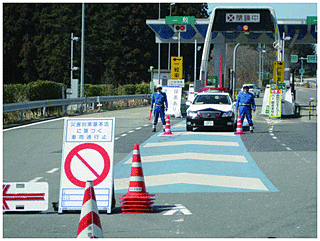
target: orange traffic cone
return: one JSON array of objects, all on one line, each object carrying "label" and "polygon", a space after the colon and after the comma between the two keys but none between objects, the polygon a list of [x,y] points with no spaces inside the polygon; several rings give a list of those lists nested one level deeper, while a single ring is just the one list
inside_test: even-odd
[{"label": "orange traffic cone", "polygon": [[139,145],[135,143],[134,147],[132,160],[132,164],[130,180],[128,193],[124,197],[120,197],[122,205],[120,205],[122,208],[122,213],[144,213],[151,212],[151,207],[154,199],[151,199],[154,195],[146,192],[146,190],[143,173],[140,154]]},{"label": "orange traffic cone", "polygon": [[87,181],[86,183],[86,187],[82,206],[80,220],[78,230],[77,238],[103,238],[103,234],[99,216],[99,213],[97,205],[92,181]]},{"label": "orange traffic cone", "polygon": [[237,122],[237,126],[236,131],[234,134],[245,134],[243,131],[241,119],[241,115],[239,114]]},{"label": "orange traffic cone", "polygon": [[163,135],[172,135],[172,133],[170,127],[170,120],[169,115],[167,115],[165,129],[165,133],[164,131]]}]

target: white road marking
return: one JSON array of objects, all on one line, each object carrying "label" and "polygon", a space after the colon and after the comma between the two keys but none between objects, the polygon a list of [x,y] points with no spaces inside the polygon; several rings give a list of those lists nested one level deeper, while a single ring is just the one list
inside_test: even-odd
[{"label": "white road marking", "polygon": [[115,140],[121,139],[120,138],[120,137],[116,137]]},{"label": "white road marking", "polygon": [[[192,214],[186,207],[181,204],[175,204],[174,207],[170,208],[172,209],[168,211],[163,214],[164,215],[172,215],[177,212],[180,212],[184,214],[185,215],[192,215]],[[180,219],[181,220],[176,220],[176,222],[180,222],[185,220],[181,219],[183,220]]]},{"label": "white road marking", "polygon": [[142,127],[138,127],[138,128],[135,129],[138,130],[142,129]]},{"label": "white road marking", "polygon": [[[224,187],[246,189],[269,191],[259,178],[243,177],[230,176],[216,175],[198,174],[190,173],[173,173],[171,174],[158,175],[150,176],[144,176],[145,180],[146,186],[159,186],[163,185],[184,184],[189,184],[211,186]],[[129,178],[117,179],[114,180],[115,184],[115,190],[128,189],[130,180],[130,176]]]},{"label": "white road marking", "polygon": [[127,135],[128,134],[122,134],[121,136],[123,137]]},{"label": "white road marking", "polygon": [[184,141],[166,142],[148,143],[143,147],[156,147],[167,146],[171,146],[180,145],[178,146],[187,145],[205,145],[224,146],[239,146],[239,143],[237,142],[231,142],[213,141],[195,140],[191,140],[189,141]]},{"label": "white road marking", "polygon": [[54,168],[50,170],[45,173],[52,173],[60,169],[58,168]]},{"label": "white road marking", "polygon": [[289,151],[293,150],[291,148],[287,147],[285,148]]},{"label": "white road marking", "polygon": [[[173,130],[171,130],[174,136],[175,135],[179,136],[182,135],[206,135],[223,136],[235,136],[233,132],[176,132]],[[167,136],[162,133],[157,136]]]},{"label": "white road marking", "polygon": [[273,136],[272,138],[275,139],[279,139],[277,137]]},{"label": "white road marking", "polygon": [[130,133],[134,132],[134,130],[130,130],[130,131],[127,132]]},{"label": "white road marking", "polygon": [[12,130],[17,129],[28,127],[40,124],[43,124],[55,121],[63,120],[64,118],[65,117],[60,117],[62,118],[59,118],[51,120],[43,121],[35,123],[25,125],[21,126],[17,126],[17,127],[10,128],[3,130],[3,132]]},{"label": "white road marking", "polygon": [[37,182],[39,180],[43,178],[44,177],[36,177],[36,178],[29,181],[31,183]]},{"label": "white road marking", "polygon": [[[248,162],[245,156],[237,155],[212,154],[198,153],[179,153],[177,154],[160,155],[152,156],[145,156],[141,157],[141,162],[144,163],[153,162],[157,162],[173,160],[182,160],[186,159],[199,160],[216,161],[237,162],[246,163]],[[123,164],[131,164],[132,162],[132,158],[130,158]]]},{"label": "white road marking", "polygon": [[145,124],[144,126],[149,126],[149,124]]}]

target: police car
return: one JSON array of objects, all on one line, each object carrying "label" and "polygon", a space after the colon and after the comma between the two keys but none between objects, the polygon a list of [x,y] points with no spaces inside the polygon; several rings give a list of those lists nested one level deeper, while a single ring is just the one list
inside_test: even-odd
[{"label": "police car", "polygon": [[187,109],[186,128],[187,131],[193,131],[193,128],[200,127],[216,128],[217,127],[221,128],[221,127],[233,130],[236,122],[235,117],[234,103],[229,93],[217,92],[202,92],[198,93],[193,102],[187,101],[186,104],[191,106]]}]

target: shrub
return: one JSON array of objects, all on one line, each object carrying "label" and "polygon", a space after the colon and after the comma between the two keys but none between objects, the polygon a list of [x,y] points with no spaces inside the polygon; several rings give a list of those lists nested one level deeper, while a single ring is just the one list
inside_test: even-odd
[{"label": "shrub", "polygon": [[131,84],[126,84],[128,85],[123,85],[118,87],[118,95],[134,95],[136,90],[136,89],[135,85]]},{"label": "shrub", "polygon": [[19,84],[9,84],[3,86],[3,104],[15,103],[19,102],[23,102],[27,101],[27,85]]},{"label": "shrub", "polygon": [[40,81],[32,82],[28,83],[27,99],[30,101],[42,100],[51,99],[61,99],[62,97],[62,90],[63,84],[52,81],[44,81],[38,80]]}]

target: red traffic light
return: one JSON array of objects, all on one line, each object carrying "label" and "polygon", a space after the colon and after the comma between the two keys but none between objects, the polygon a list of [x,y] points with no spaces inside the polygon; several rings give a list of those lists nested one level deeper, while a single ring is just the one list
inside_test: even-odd
[{"label": "red traffic light", "polygon": [[243,25],[242,29],[245,31],[248,31],[249,29],[248,25]]},{"label": "red traffic light", "polygon": [[177,32],[186,32],[186,25],[175,25],[174,27],[174,31]]}]

